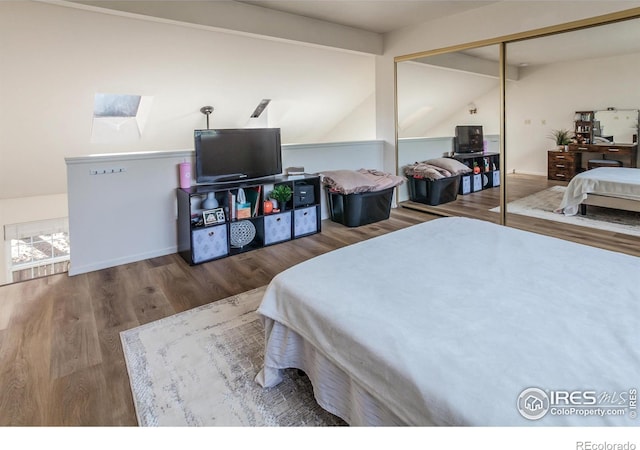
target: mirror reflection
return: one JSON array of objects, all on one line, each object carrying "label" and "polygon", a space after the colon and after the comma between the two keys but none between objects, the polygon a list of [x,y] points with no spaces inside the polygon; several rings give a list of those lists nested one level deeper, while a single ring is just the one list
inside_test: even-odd
[{"label": "mirror reflection", "polygon": [[478,49],[461,51],[421,58],[397,64],[398,134],[398,173],[407,176],[408,182],[399,189],[398,200],[404,206],[445,215],[461,215],[499,222],[499,215],[489,211],[499,205],[500,160],[499,155],[499,137],[500,121],[499,106],[500,90],[498,45]]},{"label": "mirror reflection", "polygon": [[[611,249],[633,253],[640,238],[640,180],[638,148],[638,119],[640,107],[640,91],[636,88],[640,57],[640,19],[632,19],[546,36],[541,36],[506,43],[505,118],[505,136],[504,161],[496,161],[495,172],[505,172],[506,225]],[[499,82],[498,76],[499,56],[498,45],[456,51],[397,63],[398,174],[419,170],[418,177],[443,177],[438,168],[416,166],[444,157],[457,160],[484,175],[494,171],[493,160],[485,161],[484,156],[499,152],[500,137]],[[500,192],[483,176],[483,184],[477,190],[461,182],[457,194],[451,196],[451,187],[442,181],[408,182],[398,193],[399,205],[440,215],[461,215],[500,223]],[[571,181],[603,173],[603,168],[611,188],[625,193],[613,196],[591,191],[583,201],[568,205],[565,193],[572,188]],[[465,155],[456,138],[456,129],[482,126],[482,146]],[[635,188],[621,182],[623,178],[635,180]]]},{"label": "mirror reflection", "polygon": [[610,108],[606,110],[596,110],[594,116],[594,139],[593,144],[604,143],[608,144],[612,143],[621,144],[625,143],[628,144],[637,143],[638,135],[638,124],[639,112],[637,109],[627,110],[619,110],[615,108]]},{"label": "mirror reflection", "polygon": [[637,71],[640,66],[640,23],[635,19],[606,25],[510,43],[506,47],[506,63],[520,67],[518,80],[508,80],[506,84],[506,134],[507,186],[507,224],[573,239],[579,237],[619,249],[618,237],[624,235],[633,240],[640,236],[640,195],[637,142],[640,93],[637,89]]}]

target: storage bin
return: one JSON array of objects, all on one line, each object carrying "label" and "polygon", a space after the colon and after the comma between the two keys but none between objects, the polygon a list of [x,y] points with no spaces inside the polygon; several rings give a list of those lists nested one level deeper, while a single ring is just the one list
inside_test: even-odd
[{"label": "storage bin", "polygon": [[409,196],[411,201],[422,203],[434,206],[449,202],[456,200],[459,189],[460,179],[460,175],[433,180],[423,178],[408,178],[408,184]]},{"label": "storage bin", "polygon": [[472,181],[472,175],[470,174],[464,174],[466,175],[461,175],[459,185],[459,191],[458,193],[462,195],[470,194],[472,191],[472,184],[471,179]]},{"label": "storage bin", "polygon": [[471,174],[472,190],[473,192],[477,192],[482,190],[483,188],[483,183],[482,174],[480,173],[478,174]]},{"label": "storage bin", "polygon": [[268,245],[276,243],[290,240],[292,235],[291,216],[291,211],[286,211],[281,213],[266,215],[264,217],[264,245]]},{"label": "storage bin", "polygon": [[316,233],[319,225],[318,220],[318,215],[315,206],[304,208],[299,208],[294,211],[294,237],[299,237],[307,234]]},{"label": "storage bin", "polygon": [[224,256],[228,255],[229,251],[227,240],[228,233],[226,224],[200,228],[192,230],[192,262],[196,264]]},{"label": "storage bin", "polygon": [[500,184],[500,170],[493,170],[495,171],[490,171],[482,173],[483,189],[488,188],[498,187]]},{"label": "storage bin", "polygon": [[388,219],[390,215],[391,204],[393,195],[394,187],[378,191],[349,194],[342,194],[338,192],[332,192],[327,186],[328,204],[332,221],[342,224],[349,227],[356,227]]}]

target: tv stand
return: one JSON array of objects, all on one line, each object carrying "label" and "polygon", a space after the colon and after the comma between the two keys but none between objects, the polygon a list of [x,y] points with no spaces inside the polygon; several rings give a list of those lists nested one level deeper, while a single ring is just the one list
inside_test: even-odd
[{"label": "tv stand", "polygon": [[459,193],[464,195],[485,189],[500,186],[500,155],[496,152],[475,152],[473,153],[456,153],[451,157],[461,162],[470,168],[478,167],[477,172],[466,175],[462,175],[460,185]]},{"label": "tv stand", "polygon": [[196,188],[200,190],[200,192],[208,192],[212,190],[236,188],[251,185],[275,183],[282,175],[276,175],[261,178],[243,179],[240,180],[236,178],[230,179],[228,180],[220,179],[214,182],[197,184],[190,189]]},{"label": "tv stand", "polygon": [[[189,265],[198,264],[321,232],[320,192],[320,177],[316,175],[303,175],[294,177],[280,176],[207,185],[198,185],[185,189],[177,188],[178,212],[178,252]],[[287,185],[292,189],[293,197],[276,211],[266,212],[263,203],[276,185]],[[239,217],[239,210],[234,208],[233,198],[237,199],[238,191],[242,187],[250,207],[242,211],[249,217]],[[219,207],[212,210],[203,209],[201,204],[211,192],[215,198]],[[303,186],[313,186],[305,191],[312,191],[314,196],[307,196],[303,199],[296,198],[295,192]],[[213,211],[214,221],[205,223],[204,216],[206,211]]]}]

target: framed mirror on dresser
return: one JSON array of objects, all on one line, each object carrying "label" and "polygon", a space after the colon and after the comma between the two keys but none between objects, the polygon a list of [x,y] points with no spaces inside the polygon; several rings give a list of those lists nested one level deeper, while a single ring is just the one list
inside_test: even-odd
[{"label": "framed mirror on dresser", "polygon": [[612,107],[605,110],[598,110],[594,112],[595,127],[594,128],[594,138],[598,137],[602,139],[593,143],[638,144],[638,124],[640,111],[637,109],[617,109]]},{"label": "framed mirror on dresser", "polygon": [[574,133],[574,143],[568,146],[568,151],[574,154],[573,159],[580,162],[577,171],[586,170],[598,167],[638,167],[638,121],[640,112],[636,109],[618,109],[610,107],[605,110],[585,111],[576,111]]}]

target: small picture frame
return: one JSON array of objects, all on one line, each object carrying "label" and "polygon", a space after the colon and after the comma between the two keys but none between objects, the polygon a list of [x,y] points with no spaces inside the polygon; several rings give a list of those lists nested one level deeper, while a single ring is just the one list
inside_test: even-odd
[{"label": "small picture frame", "polygon": [[225,222],[226,218],[225,217],[224,208],[219,207],[217,208],[203,211],[203,219],[205,225],[211,225]]}]

